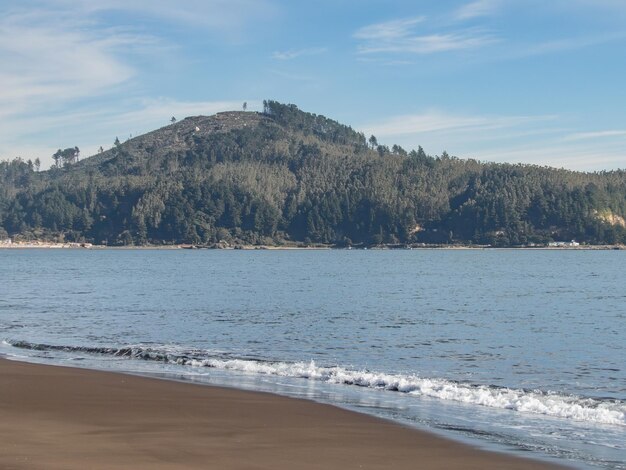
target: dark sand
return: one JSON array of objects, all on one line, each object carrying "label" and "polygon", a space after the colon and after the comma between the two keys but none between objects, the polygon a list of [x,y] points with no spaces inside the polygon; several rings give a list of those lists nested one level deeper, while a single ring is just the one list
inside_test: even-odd
[{"label": "dark sand", "polygon": [[561,467],[484,451],[375,418],[312,402],[264,394],[96,371],[29,364],[0,359],[0,469],[166,469],[183,468],[206,469],[474,469],[555,469]]}]

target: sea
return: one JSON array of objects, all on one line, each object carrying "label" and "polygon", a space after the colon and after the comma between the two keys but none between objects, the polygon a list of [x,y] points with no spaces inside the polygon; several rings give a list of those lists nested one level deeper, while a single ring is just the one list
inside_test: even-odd
[{"label": "sea", "polygon": [[626,469],[626,251],[469,249],[369,250],[271,250],[21,249],[0,251],[0,354],[10,359],[130,373],[205,384],[262,391],[323,402],[437,433],[481,448],[564,464],[579,469]]}]

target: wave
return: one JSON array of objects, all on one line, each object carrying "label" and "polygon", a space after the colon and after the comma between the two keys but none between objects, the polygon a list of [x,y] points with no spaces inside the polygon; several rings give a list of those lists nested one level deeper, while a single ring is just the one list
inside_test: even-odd
[{"label": "wave", "polygon": [[194,367],[203,367],[280,377],[300,378],[334,384],[349,385],[398,392],[413,395],[528,413],[540,414],[564,419],[622,426],[626,426],[626,403],[620,400],[581,397],[537,390],[529,390],[470,384],[435,378],[424,378],[414,374],[391,374],[362,370],[353,370],[339,366],[327,367],[319,366],[314,362],[276,362],[214,355],[204,350],[188,350],[172,347],[147,347],[142,345],[118,347],[67,346],[32,343],[24,341],[4,341],[14,348],[43,351],[92,354],[151,361]]}]

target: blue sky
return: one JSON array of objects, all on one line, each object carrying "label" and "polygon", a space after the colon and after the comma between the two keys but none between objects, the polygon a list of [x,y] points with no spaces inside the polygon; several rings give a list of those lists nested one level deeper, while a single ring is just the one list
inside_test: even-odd
[{"label": "blue sky", "polygon": [[463,1],[341,0],[188,0],[183,3],[170,0],[0,0],[0,158],[40,158],[47,167],[55,149],[79,145],[84,156],[94,153],[99,146],[110,147],[117,135],[121,140],[166,125],[171,116],[182,117],[240,108],[245,100],[253,110],[266,98],[297,104],[301,109],[335,118],[389,145],[397,143],[409,149],[422,145],[428,154],[448,153],[459,157],[502,162],[521,162],[591,171],[626,168],[626,0],[467,0]]}]

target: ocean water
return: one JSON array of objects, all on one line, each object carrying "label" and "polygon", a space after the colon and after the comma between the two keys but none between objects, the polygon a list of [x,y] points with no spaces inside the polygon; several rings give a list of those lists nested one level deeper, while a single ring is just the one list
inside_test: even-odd
[{"label": "ocean water", "polygon": [[14,359],[138,373],[271,392],[330,403],[432,431],[488,449],[559,462],[577,468],[626,469],[626,251],[513,250],[283,251],[153,250],[0,250],[0,354]]}]

